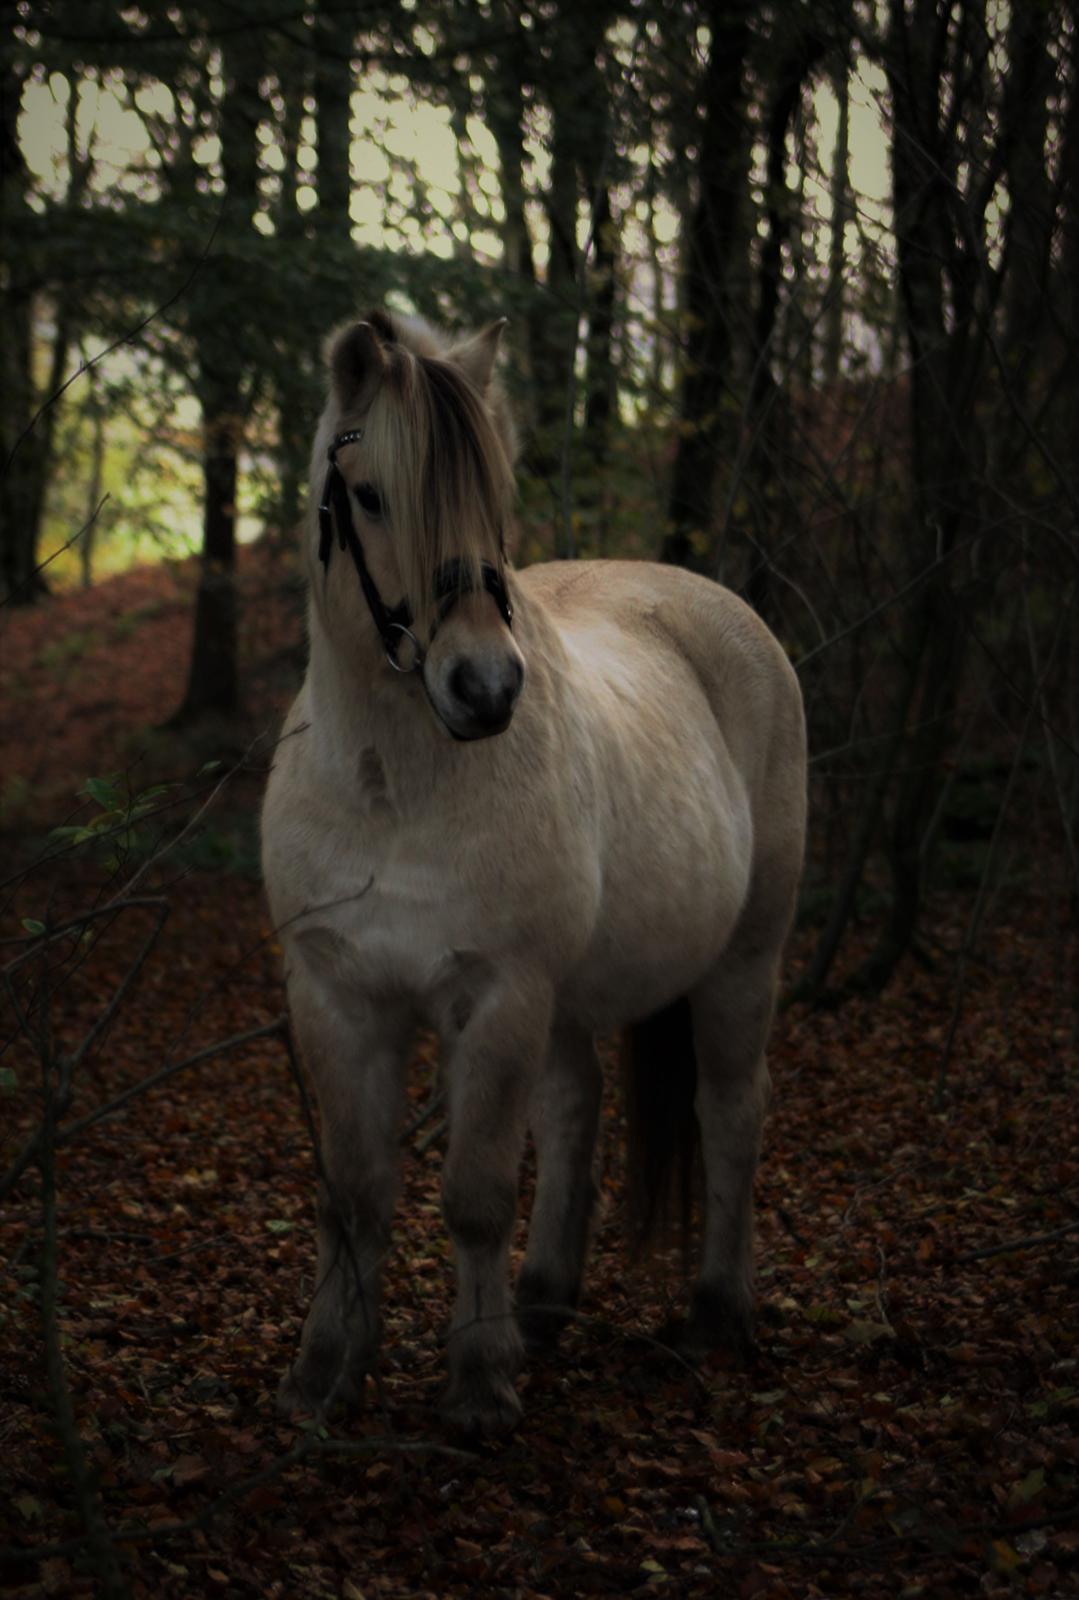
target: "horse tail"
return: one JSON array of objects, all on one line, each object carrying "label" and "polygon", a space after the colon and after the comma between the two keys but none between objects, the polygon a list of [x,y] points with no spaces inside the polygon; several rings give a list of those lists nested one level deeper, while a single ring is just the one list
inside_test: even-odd
[{"label": "horse tail", "polygon": [[689,1000],[683,997],[625,1030],[622,1051],[624,1092],[627,1122],[627,1202],[630,1250],[635,1257],[672,1235],[681,1245],[684,1261],[688,1265],[695,1180],[699,1161],[699,1133],[695,1110],[697,1068]]}]

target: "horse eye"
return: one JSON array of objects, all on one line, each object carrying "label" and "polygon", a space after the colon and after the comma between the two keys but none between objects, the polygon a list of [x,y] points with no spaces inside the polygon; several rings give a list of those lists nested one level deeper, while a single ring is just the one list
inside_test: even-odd
[{"label": "horse eye", "polygon": [[382,504],[380,495],[372,484],[366,482],[361,484],[354,489],[355,496],[361,508],[367,516],[373,519],[379,519],[382,514]]}]

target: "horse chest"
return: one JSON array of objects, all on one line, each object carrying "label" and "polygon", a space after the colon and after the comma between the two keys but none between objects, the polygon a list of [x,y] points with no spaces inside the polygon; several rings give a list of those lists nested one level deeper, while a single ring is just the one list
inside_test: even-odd
[{"label": "horse chest", "polygon": [[445,1032],[456,1030],[501,965],[504,930],[466,863],[443,836],[436,848],[405,833],[381,838],[378,832],[359,843],[355,836],[323,839],[307,869],[310,907],[290,932],[290,943],[327,998],[346,1011],[390,998],[406,1003],[419,1019]]}]

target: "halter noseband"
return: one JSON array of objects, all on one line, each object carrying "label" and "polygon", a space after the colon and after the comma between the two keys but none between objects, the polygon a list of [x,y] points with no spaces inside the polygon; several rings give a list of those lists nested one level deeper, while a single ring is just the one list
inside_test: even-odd
[{"label": "halter noseband", "polygon": [[[422,665],[425,652],[412,630],[414,619],[407,597],[390,609],[385,604],[366,564],[363,548],[355,528],[347,484],[337,461],[337,450],[363,438],[363,429],[352,429],[335,436],[327,450],[328,466],[318,509],[320,535],[318,556],[327,573],[333,542],[333,526],[336,519],[339,547],[349,552],[363,592],[390,665],[399,672],[410,672]],[[435,575],[433,589],[438,611],[431,638],[461,595],[474,589],[468,566],[456,557],[442,564]],[[508,628],[512,625],[513,612],[502,572],[488,561],[481,562],[481,586],[493,597]],[[411,641],[414,653],[411,664],[402,668],[396,657],[403,636]]]}]

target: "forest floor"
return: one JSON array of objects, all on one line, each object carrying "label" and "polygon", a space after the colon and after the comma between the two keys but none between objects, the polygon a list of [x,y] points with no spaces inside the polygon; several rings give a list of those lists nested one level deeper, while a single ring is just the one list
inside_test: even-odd
[{"label": "forest floor", "polygon": [[[146,1075],[240,1034],[270,1027],[285,1008],[278,953],[256,878],[255,820],[261,775],[301,652],[298,601],[249,553],[244,572],[247,715],[217,753],[227,764],[161,797],[142,831],[188,814],[260,732],[267,735],[210,810],[141,881],[138,836],[115,863],[87,848],[30,869],[53,824],[100,814],[103,794],[75,800],[84,781],[121,772],[133,792],[198,769],[207,753],[188,737],[152,731],[181,701],[188,648],[190,571],[156,568],[0,618],[0,966],[27,954],[8,995],[38,1006],[23,1030],[9,1005],[1,1021],[0,1164],[6,1170],[42,1119],[40,1048],[69,1053],[108,1005],[153,926],[153,905],[98,915],[92,940],[54,941],[47,978],[33,929],[122,897],[167,900],[168,917],[121,1003],[79,1066],[55,1157],[55,1219],[48,1159],[29,1168],[0,1211],[0,1589],[17,1596],[102,1593],[109,1548],[135,1596],[520,1597],[651,1594],[710,1597],[1045,1595],[1079,1594],[1079,1097],[1076,1080],[1076,953],[1032,880],[1010,889],[965,976],[947,1068],[970,893],[932,903],[925,962],[909,962],[882,996],[819,1012],[795,1005],[780,1015],[771,1052],[774,1093],[757,1187],[760,1340],[750,1367],[718,1355],[693,1372],[648,1338],[685,1296],[676,1255],[631,1266],[620,1243],[621,1121],[613,1080],[604,1115],[604,1207],[581,1312],[555,1359],[531,1365],[520,1381],[526,1418],[510,1441],[462,1448],[437,1421],[452,1272],[438,1201],[442,1129],[436,1112],[404,1138],[404,1184],[388,1275],[384,1359],[368,1411],[319,1433],[284,1423],[274,1412],[275,1387],[294,1353],[314,1264],[312,1147],[281,1035],[270,1033],[176,1073],[65,1142],[64,1129]],[[409,1089],[416,1122],[433,1091],[434,1046],[420,1044]],[[86,1483],[72,1474],[73,1430],[54,1405],[62,1365],[85,1458]],[[96,1565],[76,1541],[95,1493],[103,1514]],[[813,943],[809,926],[792,939],[791,978]]]}]

